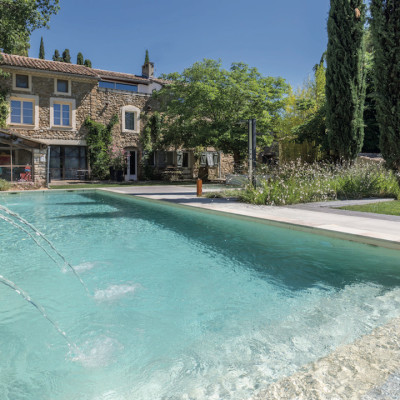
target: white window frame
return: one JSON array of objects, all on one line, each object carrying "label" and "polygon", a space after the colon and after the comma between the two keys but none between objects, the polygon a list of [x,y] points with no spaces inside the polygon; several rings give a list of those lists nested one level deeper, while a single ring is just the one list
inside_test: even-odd
[{"label": "white window frame", "polygon": [[[25,73],[13,73],[12,76],[12,90],[28,92],[31,93],[32,91],[32,75]],[[23,75],[28,76],[28,88],[21,88],[16,86],[16,75]]]},{"label": "white window frame", "polygon": [[[54,94],[59,95],[67,96],[71,96],[71,81],[70,79],[60,78],[54,78]],[[60,80],[67,81],[68,83],[68,92],[59,92],[57,89],[57,81]]]},{"label": "white window frame", "polygon": [[[58,98],[51,97],[53,98],[50,98],[50,128],[54,130],[72,130],[72,131],[76,130],[76,100],[74,99]],[[55,125],[54,122],[54,104],[66,104],[70,105],[70,124],[69,126],[59,125]]]},{"label": "white window frame", "polygon": [[[122,107],[121,112],[122,128],[122,132],[131,133],[139,133],[140,131],[140,110],[137,106],[128,105]],[[125,124],[125,113],[128,112],[133,112],[134,114],[134,130],[126,129]]]},{"label": "white window frame", "polygon": [[[6,98],[9,103],[10,111],[7,118],[7,125],[9,125],[17,128],[28,129],[35,129],[35,130],[39,128],[39,96],[22,94],[12,94]],[[33,124],[13,123],[11,121],[11,101],[29,101],[33,102]]]}]

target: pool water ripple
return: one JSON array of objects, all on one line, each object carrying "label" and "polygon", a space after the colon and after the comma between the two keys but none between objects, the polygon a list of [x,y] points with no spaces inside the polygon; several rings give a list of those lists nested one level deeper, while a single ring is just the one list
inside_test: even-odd
[{"label": "pool water ripple", "polygon": [[0,221],[1,253],[1,274],[13,281],[43,306],[79,349],[72,352],[27,303],[0,287],[0,347],[1,357],[0,399],[10,400],[10,393],[18,393],[18,399],[47,398],[54,400],[78,400],[216,399],[237,400],[250,397],[272,383],[301,369],[304,364],[310,363],[355,340],[400,315],[400,277],[398,252],[229,218],[95,192],[30,194],[11,198],[0,196],[0,202],[19,214],[47,236],[59,251],[80,274],[93,295],[88,296],[70,272],[63,273],[51,264],[45,254],[30,240]]}]

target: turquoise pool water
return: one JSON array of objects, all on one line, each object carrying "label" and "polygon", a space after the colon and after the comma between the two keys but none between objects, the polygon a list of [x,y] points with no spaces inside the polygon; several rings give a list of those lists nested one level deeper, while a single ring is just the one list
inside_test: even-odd
[{"label": "turquoise pool water", "polygon": [[[36,309],[11,289],[0,284],[0,400],[135,400],[244,399],[277,379],[293,373],[303,365],[327,354],[341,344],[348,343],[400,314],[400,269],[398,252],[269,226],[264,224],[95,192],[60,192],[0,196],[0,203],[29,221],[46,236],[77,271],[89,289],[89,296],[69,268],[59,261],[58,266],[28,235],[0,219],[0,274],[27,292],[66,333],[72,347]],[[52,249],[38,236],[38,241],[52,254]]]}]

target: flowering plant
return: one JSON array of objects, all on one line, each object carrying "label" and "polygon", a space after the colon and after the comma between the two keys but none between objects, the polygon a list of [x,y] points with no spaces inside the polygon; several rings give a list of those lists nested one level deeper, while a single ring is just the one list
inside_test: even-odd
[{"label": "flowering plant", "polygon": [[117,147],[118,146],[114,145],[113,146],[109,148],[108,152],[110,159],[110,167],[112,167],[116,170],[123,170],[126,166],[127,162],[126,155],[126,151]]}]

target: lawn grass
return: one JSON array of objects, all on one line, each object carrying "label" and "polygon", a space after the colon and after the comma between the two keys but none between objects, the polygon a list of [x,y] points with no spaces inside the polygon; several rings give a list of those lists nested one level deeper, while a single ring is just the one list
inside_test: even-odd
[{"label": "lawn grass", "polygon": [[357,205],[351,206],[341,207],[341,209],[354,211],[367,212],[381,214],[400,216],[400,201],[390,201],[386,202],[381,202],[362,205]]}]

